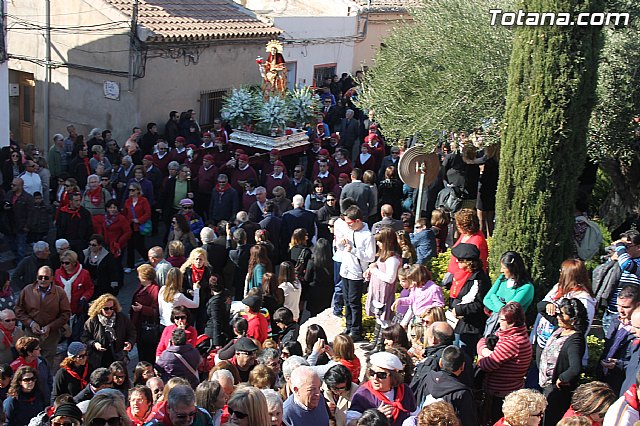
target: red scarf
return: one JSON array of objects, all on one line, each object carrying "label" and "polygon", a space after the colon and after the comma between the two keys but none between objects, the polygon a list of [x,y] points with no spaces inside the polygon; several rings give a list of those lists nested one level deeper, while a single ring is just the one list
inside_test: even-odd
[{"label": "red scarf", "polygon": [[88,189],[87,194],[89,197],[90,201],[94,206],[99,207],[103,200],[102,188],[103,187],[99,186],[93,190],[89,190]]},{"label": "red scarf", "polygon": [[5,345],[5,347],[9,348],[14,345],[13,344],[13,338],[12,333],[8,332],[8,331],[5,327],[0,324],[0,331],[2,331],[3,335],[3,342]]},{"label": "red scarf", "polygon": [[72,219],[77,217],[79,220],[81,217],[79,209],[78,210],[74,210],[70,209],[68,205],[66,205],[59,210],[61,211],[70,214]]},{"label": "red scarf", "polygon": [[192,275],[192,283],[196,283],[200,282],[204,274],[205,269],[204,267],[200,269],[196,268],[194,265],[191,265]]},{"label": "red scarf", "polygon": [[86,156],[83,160],[84,165],[86,170],[87,175],[90,175],[91,173],[89,162],[89,158],[87,157]]},{"label": "red scarf", "polygon": [[85,363],[84,369],[82,377],[75,371],[69,367],[65,367],[66,372],[72,377],[80,382],[81,388],[84,389],[87,385],[88,383],[86,379],[88,372],[88,363],[89,362]]},{"label": "red scarf", "polygon": [[624,394],[625,401],[636,411],[640,411],[639,409],[640,405],[637,396],[637,385],[633,384]]},{"label": "red scarf", "polygon": [[221,193],[223,193],[229,189],[230,189],[230,186],[227,181],[226,183],[218,183],[216,186],[216,190]]},{"label": "red scarf", "polygon": [[459,293],[471,275],[471,272],[460,269],[459,272],[453,274],[453,280],[450,291],[450,296],[455,299],[459,294]]},{"label": "red scarf", "polygon": [[401,410],[402,411],[408,413],[408,412],[402,405],[402,400],[404,396],[404,384],[399,385],[396,389],[395,394],[395,400],[392,402],[382,393],[373,389],[371,381],[367,381],[362,385],[373,394],[376,398],[382,402],[387,405],[391,405],[393,408],[392,416],[395,423],[396,422]]}]

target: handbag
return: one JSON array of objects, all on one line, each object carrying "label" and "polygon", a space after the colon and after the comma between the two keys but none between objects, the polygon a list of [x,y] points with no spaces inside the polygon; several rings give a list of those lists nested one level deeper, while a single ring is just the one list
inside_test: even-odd
[{"label": "handbag", "polygon": [[[141,235],[146,236],[150,236],[152,232],[152,224],[151,219],[150,219],[145,222],[141,224],[139,224],[139,231]],[[131,209],[133,216],[134,219],[136,219],[135,211],[133,205],[131,205]]]},{"label": "handbag", "polygon": [[161,326],[159,323],[143,321],[141,325],[140,345],[148,345],[157,346],[161,336]]}]

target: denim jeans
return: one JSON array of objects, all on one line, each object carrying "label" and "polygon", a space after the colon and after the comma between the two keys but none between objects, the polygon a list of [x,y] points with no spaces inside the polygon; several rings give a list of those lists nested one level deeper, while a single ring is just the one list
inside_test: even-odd
[{"label": "denim jeans", "polygon": [[15,256],[15,260],[16,264],[20,262],[26,255],[27,245],[27,232],[18,232],[13,235],[7,235],[7,239],[10,246]]},{"label": "denim jeans", "polygon": [[612,313],[607,309],[605,309],[602,320],[602,328],[605,336],[609,336],[609,328],[611,324],[612,319],[619,314],[617,313]]},{"label": "denim jeans", "polygon": [[339,273],[340,270],[341,262],[334,262],[334,291],[332,299],[332,306],[334,315],[341,316],[344,305],[343,293],[342,282],[342,278]]},{"label": "denim jeans", "polygon": [[346,326],[348,334],[352,336],[362,336],[362,298],[363,280],[352,280],[342,277],[343,288],[345,300]]}]

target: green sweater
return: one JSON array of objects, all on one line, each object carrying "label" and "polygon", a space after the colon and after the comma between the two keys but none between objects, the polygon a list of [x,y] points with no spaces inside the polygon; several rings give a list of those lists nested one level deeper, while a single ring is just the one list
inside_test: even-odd
[{"label": "green sweater", "polygon": [[516,288],[509,288],[507,284],[508,281],[504,274],[501,274],[486,295],[483,301],[484,306],[489,310],[493,312],[498,312],[507,303],[512,301],[520,303],[525,313],[533,301],[534,295],[534,287],[532,283],[526,283]]}]

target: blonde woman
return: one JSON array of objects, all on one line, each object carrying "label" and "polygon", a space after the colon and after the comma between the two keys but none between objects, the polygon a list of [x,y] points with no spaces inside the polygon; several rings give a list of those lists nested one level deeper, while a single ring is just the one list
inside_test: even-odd
[{"label": "blonde woman", "polygon": [[192,250],[186,262],[182,265],[180,269],[183,274],[183,280],[184,292],[195,301],[195,293],[199,293],[199,305],[194,313],[195,321],[195,326],[199,334],[203,334],[207,320],[206,305],[211,296],[209,281],[212,275],[211,267],[207,259],[207,251],[200,247]]},{"label": "blonde woman", "polygon": [[188,298],[182,293],[183,289],[183,273],[177,268],[172,268],[168,271],[165,284],[158,292],[158,299],[160,318],[160,323],[166,327],[172,325],[171,312],[175,306],[184,306],[188,308],[194,309],[199,306],[200,298],[200,291],[194,292],[193,300]]},{"label": "blonde woman", "polygon": [[136,331],[128,316],[123,313],[120,304],[114,295],[108,293],[101,296],[92,303],[88,312],[89,318],[85,323],[81,341],[87,345],[88,360],[91,370],[101,367],[109,367],[112,362],[125,360],[127,354],[131,349],[136,340]]},{"label": "blonde woman", "polygon": [[548,403],[545,398],[540,392],[529,389],[520,389],[507,395],[502,406],[504,417],[499,420],[494,426],[536,426],[540,424]]},{"label": "blonde woman", "polygon": [[265,396],[260,390],[254,387],[245,387],[236,390],[232,395],[227,404],[229,409],[230,417],[227,424],[230,426],[271,426],[271,421]]},{"label": "blonde woman", "polygon": [[[120,393],[113,392],[96,394],[90,401],[84,419],[84,424],[95,426],[131,426],[131,422],[126,410],[124,399]],[[118,422],[114,424],[112,419],[117,419]]]}]

